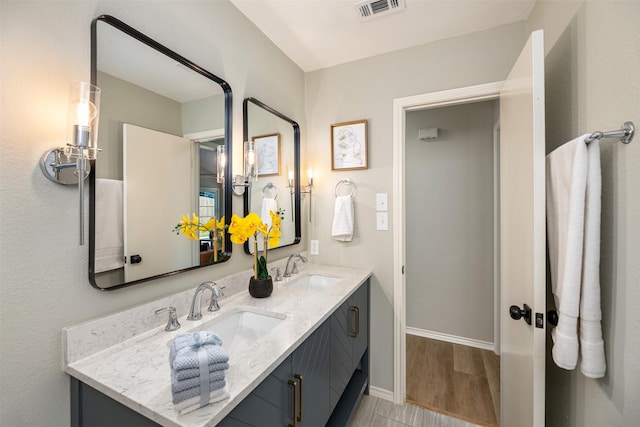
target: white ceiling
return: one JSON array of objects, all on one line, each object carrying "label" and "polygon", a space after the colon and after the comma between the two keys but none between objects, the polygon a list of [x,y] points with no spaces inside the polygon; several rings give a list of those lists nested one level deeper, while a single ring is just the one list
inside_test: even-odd
[{"label": "white ceiling", "polygon": [[405,3],[406,9],[362,22],[354,6],[355,0],[232,0],[230,1],[289,57],[305,71],[311,71],[430,42],[483,30],[527,19],[536,0],[399,0]]}]

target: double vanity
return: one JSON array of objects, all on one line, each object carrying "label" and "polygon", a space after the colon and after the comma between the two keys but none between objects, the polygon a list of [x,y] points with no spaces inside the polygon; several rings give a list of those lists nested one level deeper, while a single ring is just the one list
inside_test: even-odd
[{"label": "double vanity", "polygon": [[[274,291],[269,298],[253,299],[246,290],[250,272],[245,272],[215,281],[229,295],[219,300],[220,310],[212,313],[207,311],[209,293],[204,293],[202,320],[190,321],[185,318],[195,290],[190,290],[122,312],[63,329],[64,369],[71,377],[72,425],[227,426],[245,425],[266,426],[298,426],[344,425],[361,394],[368,386],[368,345],[369,271],[309,264],[297,275],[274,283]],[[170,371],[168,359],[170,345],[176,334],[209,330],[219,333],[230,356],[226,379],[230,398],[180,416],[172,405]],[[159,317],[154,311],[169,306],[176,308],[181,329],[165,331],[166,313]]]}]

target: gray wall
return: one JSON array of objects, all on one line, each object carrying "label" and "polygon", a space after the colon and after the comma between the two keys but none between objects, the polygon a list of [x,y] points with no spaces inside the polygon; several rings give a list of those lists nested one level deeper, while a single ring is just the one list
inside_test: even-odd
[{"label": "gray wall", "polygon": [[[69,381],[61,365],[61,328],[135,306],[180,291],[197,287],[199,283],[250,268],[252,259],[234,244],[232,260],[221,265],[208,267],[117,291],[105,292],[93,289],[88,282],[88,246],[78,246],[78,188],[60,186],[48,181],[39,170],[38,162],[45,149],[65,143],[69,82],[90,79],[90,21],[101,13],[111,14],[228,81],[233,90],[233,144],[236,154],[242,150],[242,98],[253,95],[300,122],[304,133],[304,73],[250,23],[227,0],[204,2],[57,1],[4,1],[0,3],[0,36],[2,64],[0,155],[0,216],[3,225],[0,229],[0,337],[0,426],[69,426]],[[276,259],[305,248],[305,244],[274,251],[270,256]],[[242,198],[234,198],[233,212],[242,212]],[[158,327],[165,320],[158,318]],[[234,171],[240,170],[236,161]]]},{"label": "gray wall", "polygon": [[[527,34],[524,23],[516,23],[460,37],[440,41],[306,74],[306,92],[305,97],[309,147],[307,154],[317,174],[314,178],[314,208],[310,238],[319,240],[320,255],[311,257],[315,262],[370,268],[374,273],[371,289],[372,318],[371,323],[371,382],[374,387],[389,391],[393,389],[393,234],[393,208],[389,212],[390,231],[376,231],[375,218],[375,193],[388,193],[390,205],[393,199],[392,182],[392,103],[395,98],[503,80],[507,75],[526,40]],[[331,172],[330,124],[367,118],[369,122],[368,145],[369,149],[368,170]],[[335,185],[341,178],[350,178],[358,185],[355,201],[355,235],[353,241],[348,243],[337,242],[331,238]]]},{"label": "gray wall", "polygon": [[[406,326],[474,340],[494,343],[494,304],[493,261],[494,237],[493,138],[494,116],[497,100],[407,112],[405,131],[406,238]],[[439,138],[425,141],[418,138],[418,129],[439,127]]]},{"label": "gray wall", "polygon": [[[640,417],[640,332],[640,190],[640,144],[637,138],[628,146],[613,141],[601,142],[602,165],[601,286],[602,325],[607,363],[606,377],[596,380],[588,379],[578,372],[558,369],[547,356],[547,426],[636,426]],[[616,130],[625,120],[633,120],[637,126],[640,122],[640,36],[637,25],[640,20],[640,3],[636,1],[597,1],[575,2],[544,1],[537,3],[528,22],[530,30],[544,28],[546,43],[546,114],[548,151],[578,135],[596,130]]]}]

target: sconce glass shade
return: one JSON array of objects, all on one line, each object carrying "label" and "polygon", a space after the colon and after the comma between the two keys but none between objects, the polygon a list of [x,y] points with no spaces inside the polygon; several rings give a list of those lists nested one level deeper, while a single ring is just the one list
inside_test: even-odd
[{"label": "sconce glass shade", "polygon": [[245,141],[244,144],[244,169],[245,181],[248,183],[257,181],[258,175],[258,158],[257,153],[255,149],[255,143],[252,141]]},{"label": "sconce glass shade", "polygon": [[97,140],[99,116],[100,97],[101,89],[86,82],[73,82],[70,89],[69,104],[67,124],[67,145],[65,149],[67,156],[79,159],[87,159],[91,160],[95,159],[98,151]]},{"label": "sconce glass shade", "polygon": [[226,163],[227,161],[225,147],[224,145],[217,145],[217,154],[216,158],[217,168],[217,183],[223,183],[225,178],[224,173],[225,173]]}]

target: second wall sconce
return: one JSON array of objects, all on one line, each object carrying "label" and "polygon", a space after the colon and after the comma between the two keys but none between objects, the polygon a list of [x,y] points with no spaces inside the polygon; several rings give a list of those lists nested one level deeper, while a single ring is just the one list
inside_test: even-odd
[{"label": "second wall sconce", "polygon": [[78,184],[79,190],[80,234],[80,245],[84,245],[84,181],[89,176],[91,169],[89,160],[95,160],[99,151],[97,140],[101,89],[87,82],[72,82],[70,90],[67,125],[67,146],[50,149],[43,154],[40,160],[40,166],[44,175],[53,182],[65,185],[74,185]]},{"label": "second wall sconce", "polygon": [[240,196],[244,194],[245,188],[250,188],[253,183],[258,179],[258,158],[254,141],[244,141],[243,159],[244,175],[238,175],[234,177],[232,184],[232,189],[234,194]]}]

